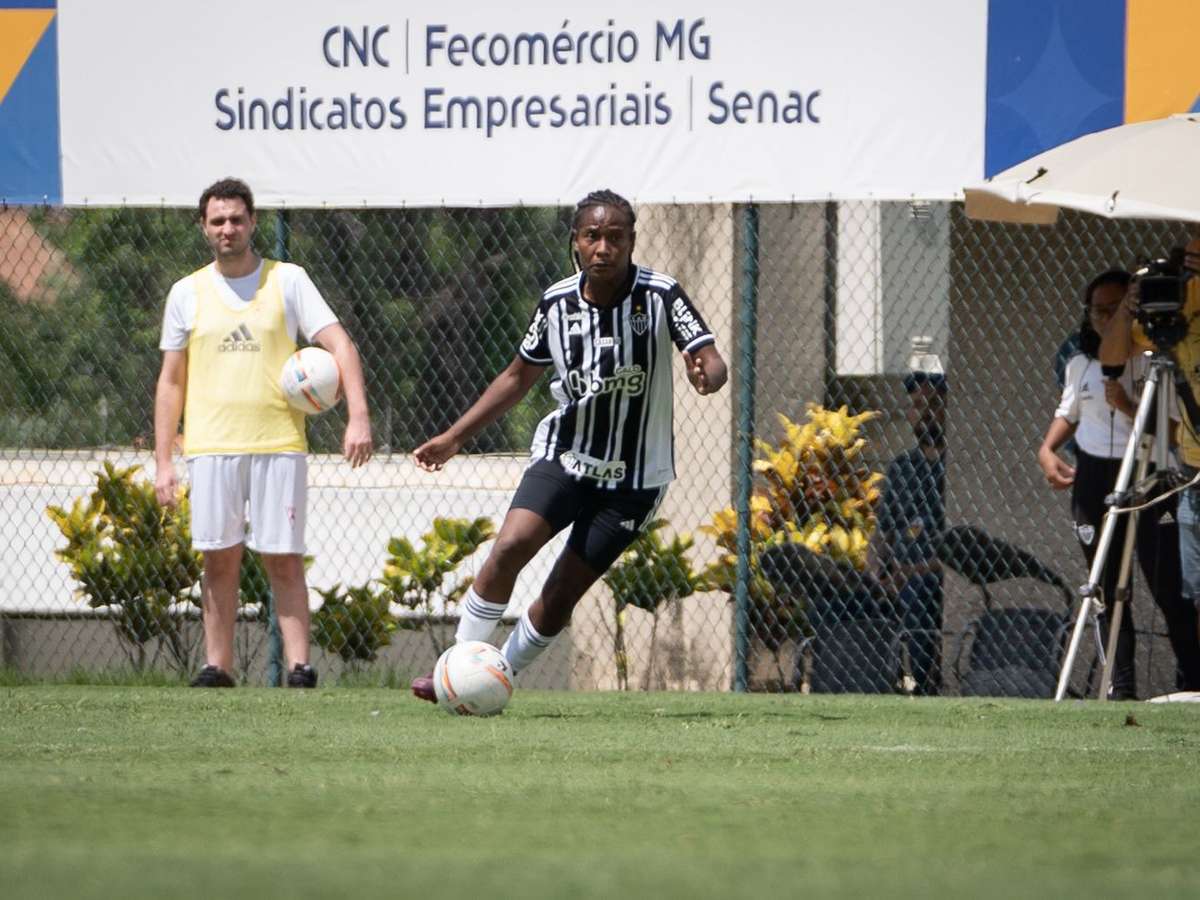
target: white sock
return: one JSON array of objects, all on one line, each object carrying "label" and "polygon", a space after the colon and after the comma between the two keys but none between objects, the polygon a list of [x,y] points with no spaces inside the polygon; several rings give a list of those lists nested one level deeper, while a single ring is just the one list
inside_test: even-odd
[{"label": "white sock", "polygon": [[518,673],[532,663],[550,644],[553,638],[542,635],[535,629],[529,618],[528,609],[522,615],[502,648],[502,652],[514,669],[514,673]]},{"label": "white sock", "polygon": [[485,641],[489,638],[508,604],[496,604],[486,601],[475,592],[474,587],[469,587],[460,606],[460,619],[455,636],[456,644],[468,641]]}]

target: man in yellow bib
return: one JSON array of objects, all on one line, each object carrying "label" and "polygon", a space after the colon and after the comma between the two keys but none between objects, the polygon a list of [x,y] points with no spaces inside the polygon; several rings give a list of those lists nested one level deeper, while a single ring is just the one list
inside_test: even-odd
[{"label": "man in yellow bib", "polygon": [[228,177],[206,188],[199,201],[198,223],[213,252],[214,262],[175,283],[168,295],[160,345],[164,355],[155,398],[156,491],[160,504],[175,503],[178,486],[172,457],[181,415],[184,423],[183,447],[191,485],[191,527],[194,546],[203,553],[202,605],[207,663],[192,683],[196,687],[233,687],[233,647],[243,544],[260,552],[276,603],[291,687],[316,687],[317,675],[309,663],[310,619],[304,569],[307,453],[303,415],[287,405],[279,383],[283,363],[295,351],[298,332],[331,352],[338,364],[349,417],[343,443],[344,455],[354,468],[368,461],[373,448],[362,366],[355,346],[301,266],[259,258],[250,247],[256,223],[253,195],[246,183]]}]

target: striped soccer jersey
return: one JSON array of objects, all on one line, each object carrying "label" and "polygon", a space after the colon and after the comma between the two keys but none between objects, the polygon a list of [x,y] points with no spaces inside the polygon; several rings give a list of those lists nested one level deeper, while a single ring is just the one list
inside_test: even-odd
[{"label": "striped soccer jersey", "polygon": [[559,406],[539,423],[531,448],[532,459],[558,459],[565,469],[580,478],[587,478],[608,489],[638,490],[666,485],[675,477],[673,436],[672,345],[692,353],[716,340],[680,285],[672,277],[634,265],[628,293],[622,300],[605,309],[582,299],[583,272],[548,287],[536,309],[518,351],[521,358],[530,364],[555,366],[551,392]]}]

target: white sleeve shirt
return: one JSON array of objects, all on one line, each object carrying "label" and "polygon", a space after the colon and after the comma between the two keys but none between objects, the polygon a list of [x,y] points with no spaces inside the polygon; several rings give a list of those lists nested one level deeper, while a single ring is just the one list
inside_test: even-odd
[{"label": "white sleeve shirt", "polygon": [[[286,326],[294,342],[300,334],[309,342],[324,328],[339,321],[304,269],[296,264],[280,262],[277,266],[277,278],[283,297]],[[196,319],[196,296],[190,275],[176,282],[170,290],[166,303],[159,348],[164,351],[186,349]],[[245,308],[253,297],[260,280],[262,261],[253,273],[240,278],[226,279],[214,270],[219,295],[229,308],[236,312]]]},{"label": "white sleeve shirt", "polygon": [[[1055,415],[1077,426],[1074,438],[1080,448],[1089,455],[1104,458],[1120,458],[1123,454],[1132,426],[1132,419],[1109,405],[1105,397],[1103,372],[1099,361],[1080,353],[1072,357],[1067,364],[1062,395]],[[1137,404],[1148,373],[1147,360],[1141,355],[1131,358],[1119,380],[1129,397]],[[1171,403],[1171,419],[1178,419],[1178,414]],[[1173,385],[1165,384],[1159,388],[1171,392]]]}]

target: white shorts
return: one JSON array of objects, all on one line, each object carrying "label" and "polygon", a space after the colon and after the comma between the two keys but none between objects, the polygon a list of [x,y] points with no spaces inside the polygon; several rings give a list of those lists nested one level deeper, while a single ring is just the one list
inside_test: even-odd
[{"label": "white shorts", "polygon": [[303,554],[305,550],[305,530],[307,459],[302,453],[202,455],[187,459],[191,487],[190,493],[192,544],[199,551],[223,549],[242,543],[263,554]]}]

